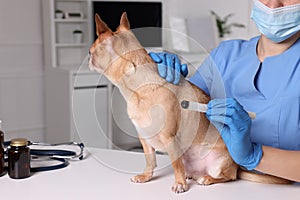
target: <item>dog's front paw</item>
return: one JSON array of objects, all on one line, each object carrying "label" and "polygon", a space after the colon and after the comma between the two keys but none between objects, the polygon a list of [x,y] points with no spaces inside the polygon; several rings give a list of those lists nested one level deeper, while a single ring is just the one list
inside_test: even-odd
[{"label": "dog's front paw", "polygon": [[141,175],[137,175],[131,178],[131,181],[135,183],[144,183],[150,181],[152,177],[152,175],[146,174],[139,174]]},{"label": "dog's front paw", "polygon": [[182,193],[188,190],[188,186],[185,182],[184,184],[180,183],[175,183],[172,187],[172,191],[176,193]]}]

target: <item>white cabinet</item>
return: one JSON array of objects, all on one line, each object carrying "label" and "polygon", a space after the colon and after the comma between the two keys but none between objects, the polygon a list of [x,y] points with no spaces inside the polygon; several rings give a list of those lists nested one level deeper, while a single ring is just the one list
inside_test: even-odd
[{"label": "white cabinet", "polygon": [[[78,80],[73,89],[72,103],[73,119],[73,125],[76,130],[77,135],[82,142],[87,146],[92,147],[97,147],[106,148],[110,147],[111,135],[109,129],[109,117],[110,109],[108,105],[109,98],[110,88],[106,79],[103,76],[97,83],[93,84],[83,84],[82,80]],[[83,76],[89,78],[98,78],[102,75],[94,75],[84,74]]]},{"label": "white cabinet", "polygon": [[46,141],[52,143],[56,143],[73,140],[74,141],[83,142],[86,146],[102,148],[111,148],[111,140],[112,136],[111,123],[111,111],[108,105],[110,101],[111,85],[107,79],[100,74],[88,71],[81,71],[59,68],[61,69],[47,68],[46,71]]},{"label": "white cabinet", "polygon": [[107,118],[106,116],[108,112],[107,109],[107,98],[105,98],[107,95],[107,87],[100,88],[75,89],[73,93],[73,113],[74,125],[76,128],[79,138],[86,146],[93,147],[102,147],[107,148],[107,127],[108,129],[107,122]]}]

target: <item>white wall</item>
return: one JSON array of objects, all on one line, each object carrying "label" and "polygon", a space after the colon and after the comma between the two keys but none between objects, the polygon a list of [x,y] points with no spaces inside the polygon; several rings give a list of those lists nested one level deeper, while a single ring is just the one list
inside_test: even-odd
[{"label": "white wall", "polygon": [[255,26],[250,18],[251,8],[252,4],[252,0],[167,0],[167,16],[175,16],[187,18],[191,18],[204,17],[210,15],[211,10],[215,11],[221,18],[231,13],[234,13],[234,17],[230,18],[229,22],[234,22],[243,24],[247,27],[245,29],[241,28],[234,28],[232,34],[229,38],[248,39],[253,36],[258,34]]},{"label": "white wall", "polygon": [[43,57],[42,50],[43,50],[41,22],[41,0],[2,0],[0,3],[0,82],[0,118],[3,122],[3,129],[5,132],[5,139],[9,139],[13,137],[21,137],[34,138],[42,141],[44,137],[44,110]]}]

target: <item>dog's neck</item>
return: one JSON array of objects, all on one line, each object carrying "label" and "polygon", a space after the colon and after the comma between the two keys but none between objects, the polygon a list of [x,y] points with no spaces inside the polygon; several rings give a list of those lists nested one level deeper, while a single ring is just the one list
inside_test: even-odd
[{"label": "dog's neck", "polygon": [[151,58],[148,54],[145,49],[139,49],[141,50],[136,50],[120,57],[120,59],[123,59],[126,66],[124,66],[125,70],[124,74],[115,84],[120,90],[125,99],[129,98],[133,95],[143,96],[145,93],[152,92],[166,83],[166,81],[159,76],[157,70],[157,66],[155,62]]}]

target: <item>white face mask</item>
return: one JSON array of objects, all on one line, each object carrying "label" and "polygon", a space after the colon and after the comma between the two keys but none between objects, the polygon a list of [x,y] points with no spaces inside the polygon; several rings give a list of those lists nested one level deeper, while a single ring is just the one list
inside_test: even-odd
[{"label": "white face mask", "polygon": [[254,4],[252,10],[251,17],[257,26],[260,32],[275,43],[279,43],[287,39],[298,32],[300,29],[300,4],[276,8],[270,8],[265,5],[258,0],[254,0]]}]

